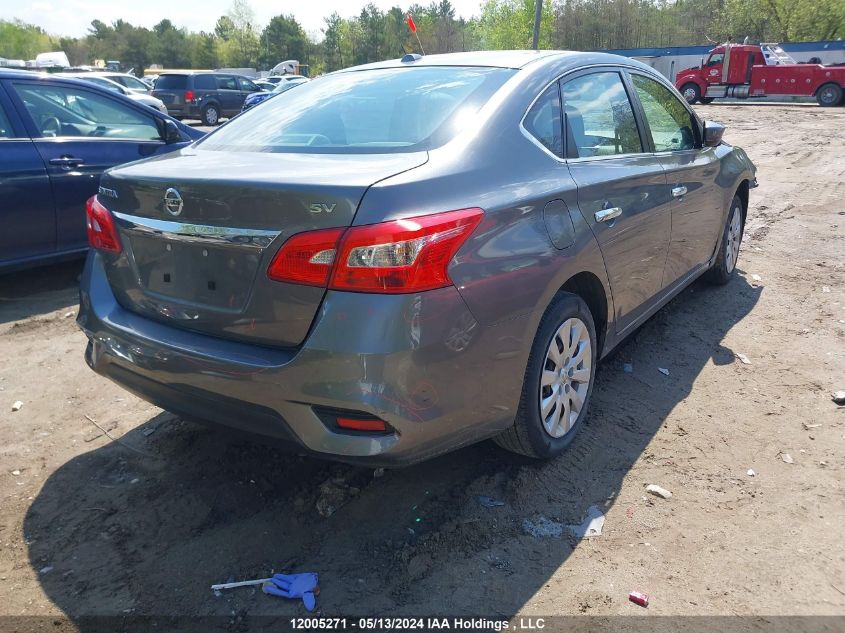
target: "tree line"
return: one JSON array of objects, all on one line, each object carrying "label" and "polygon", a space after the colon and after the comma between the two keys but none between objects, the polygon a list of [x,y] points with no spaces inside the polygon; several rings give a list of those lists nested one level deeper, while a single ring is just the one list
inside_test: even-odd
[{"label": "tree line", "polygon": [[[83,37],[55,37],[38,27],[15,20],[0,20],[0,57],[28,60],[43,51],[64,50],[73,65],[91,64],[95,59],[116,60],[139,73],[153,63],[168,68],[246,67],[268,69],[282,60],[297,59],[310,66],[312,75],[358,64],[398,57],[407,52],[441,53],[485,49],[530,48],[536,0],[486,0],[477,16],[467,19],[460,18],[449,0],[381,10],[373,4],[366,5],[357,16],[342,16],[335,12],[324,19],[321,38],[309,37],[293,15],[278,15],[261,27],[248,0],[235,0],[228,12],[217,20],[213,31],[191,32],[164,19],[150,29],[120,20],[108,24],[96,19]],[[544,0],[540,37],[540,48],[581,50],[696,45],[748,38],[752,41],[804,41],[837,39],[845,36],[845,2],[841,0]],[[407,14],[412,14],[418,30],[415,36],[407,24]]]}]

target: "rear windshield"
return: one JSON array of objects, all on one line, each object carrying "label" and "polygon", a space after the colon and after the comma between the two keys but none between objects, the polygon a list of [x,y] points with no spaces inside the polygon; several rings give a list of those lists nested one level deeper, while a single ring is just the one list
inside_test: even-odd
[{"label": "rear windshield", "polygon": [[243,114],[201,141],[201,149],[267,152],[360,153],[408,152],[434,148],[450,140],[516,71],[511,69],[468,67],[419,67],[382,69],[332,74],[306,83]]},{"label": "rear windshield", "polygon": [[184,90],[187,86],[187,75],[160,75],[155,84],[155,90]]}]

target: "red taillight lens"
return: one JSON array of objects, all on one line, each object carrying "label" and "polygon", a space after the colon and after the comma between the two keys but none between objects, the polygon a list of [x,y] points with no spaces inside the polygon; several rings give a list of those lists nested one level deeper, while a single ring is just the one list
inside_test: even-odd
[{"label": "red taillight lens", "polygon": [[387,432],[387,427],[384,421],[377,419],[361,419],[355,418],[337,417],[336,422],[339,427],[344,429],[369,432]]},{"label": "red taillight lens", "polygon": [[329,285],[333,289],[364,292],[397,293],[419,292],[451,285],[447,269],[452,258],[483,217],[482,209],[473,208],[350,228],[344,235],[338,250],[337,261]]},{"label": "red taillight lens", "polygon": [[96,196],[92,196],[86,203],[87,228],[88,240],[91,247],[107,252],[116,253],[121,253],[121,243],[113,217],[107,208],[98,202]]},{"label": "red taillight lens", "polygon": [[192,90],[186,90],[184,94],[184,98],[186,103],[190,103],[194,101],[194,94]]},{"label": "red taillight lens", "polygon": [[481,220],[484,212],[478,207],[357,227],[312,231],[292,236],[280,249],[268,269],[268,277],[278,281],[328,287],[339,290],[382,293],[407,293],[424,291],[451,285],[447,269],[452,258]]},{"label": "red taillight lens", "polygon": [[268,270],[269,278],[277,281],[326,287],[335,257],[337,244],[345,229],[340,228],[306,232],[294,235],[285,242],[274,258]]}]

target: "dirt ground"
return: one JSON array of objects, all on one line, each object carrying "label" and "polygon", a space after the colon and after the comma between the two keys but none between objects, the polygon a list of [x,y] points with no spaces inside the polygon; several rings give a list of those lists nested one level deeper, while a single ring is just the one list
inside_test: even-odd
[{"label": "dirt ground", "polygon": [[[520,615],[845,615],[845,408],[834,404],[830,393],[845,386],[845,108],[748,104],[701,106],[701,115],[727,124],[726,140],[744,147],[758,166],[760,187],[753,191],[737,279],[722,288],[695,282],[599,368],[590,420],[566,455],[549,463],[531,463],[484,443],[411,468],[383,473],[286,454],[262,441],[180,421],[90,372],[83,360],[85,338],[75,325],[77,263],[0,278],[0,615],[85,615],[226,616],[230,627],[245,617],[307,615],[301,605],[242,588],[215,596],[211,583],[262,577],[274,571],[318,571],[321,615],[473,614],[489,617]],[[524,520],[579,524],[593,504],[607,515],[602,535],[579,541],[570,536],[542,538],[526,534]],[[331,517],[318,512],[330,487],[341,497]],[[651,594],[648,610],[627,601],[630,589]],[[652,482],[673,492],[668,501],[645,493]],[[503,507],[483,507],[478,494],[504,501]],[[88,630],[81,620],[66,630]]]}]

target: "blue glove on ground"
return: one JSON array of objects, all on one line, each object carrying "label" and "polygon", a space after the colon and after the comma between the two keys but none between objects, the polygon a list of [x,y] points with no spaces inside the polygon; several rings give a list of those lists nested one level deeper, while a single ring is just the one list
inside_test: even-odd
[{"label": "blue glove on ground", "polygon": [[262,589],[264,593],[288,598],[301,598],[308,611],[313,611],[316,605],[315,594],[319,593],[318,582],[318,575],[314,573],[303,573],[299,574],[276,574],[267,582],[263,584]]}]

